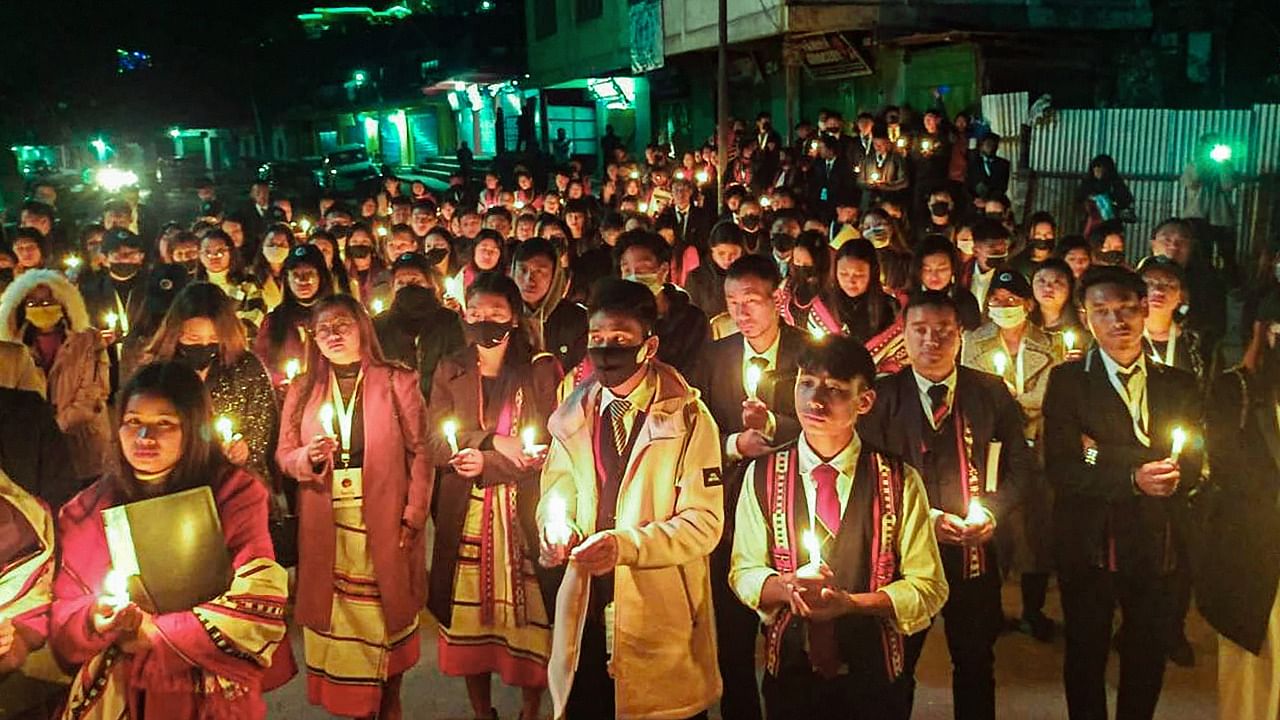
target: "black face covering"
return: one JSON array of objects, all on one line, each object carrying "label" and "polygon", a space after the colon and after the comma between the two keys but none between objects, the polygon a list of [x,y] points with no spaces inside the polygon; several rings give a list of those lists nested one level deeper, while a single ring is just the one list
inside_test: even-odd
[{"label": "black face covering", "polygon": [[1004,266],[1008,259],[1007,252],[1005,255],[995,256],[987,256],[986,265],[989,269],[998,269]]},{"label": "black face covering", "polygon": [[465,332],[468,342],[487,348],[495,348],[508,338],[513,328],[510,324],[491,321],[482,321],[465,324]]},{"label": "black face covering", "polygon": [[637,358],[640,355],[642,344],[633,346],[622,346],[590,347],[587,352],[592,364],[595,377],[606,387],[611,388],[620,385],[635,374],[641,365]]},{"label": "black face covering", "polygon": [[1110,251],[1100,252],[1098,255],[1099,263],[1107,265],[1122,265],[1125,259],[1124,252],[1116,250],[1118,251]]},{"label": "black face covering", "polygon": [[365,245],[348,245],[346,252],[347,256],[353,259],[362,259],[368,257],[372,254],[372,247]]},{"label": "black face covering", "polygon": [[929,205],[930,214],[936,217],[944,217],[949,215],[951,209],[949,203],[937,202]]},{"label": "black face covering", "polygon": [[1051,252],[1054,244],[1052,240],[1031,240],[1028,245],[1032,251],[1036,251]]},{"label": "black face covering", "polygon": [[778,233],[771,236],[771,246],[776,252],[783,253],[793,250],[796,243],[796,239],[785,233]]},{"label": "black face covering", "polygon": [[141,270],[141,264],[137,263],[114,262],[109,264],[109,270],[112,275],[125,280],[132,278]]},{"label": "black face covering", "polygon": [[761,215],[749,214],[740,216],[740,223],[743,228],[750,231],[753,231],[760,227],[761,219]]},{"label": "black face covering", "polygon": [[217,358],[219,347],[219,343],[197,344],[180,344],[175,347],[175,359],[186,364],[195,371],[203,371],[209,368]]},{"label": "black face covering", "polygon": [[402,288],[396,292],[393,302],[393,310],[398,313],[410,318],[422,318],[438,307],[438,303],[435,294],[431,289],[415,285],[409,285]]},{"label": "black face covering", "polygon": [[817,278],[814,272],[814,268],[810,266],[796,266],[792,265],[789,272],[792,282],[793,289],[796,299],[802,302],[806,302],[816,294],[817,288]]},{"label": "black face covering", "polygon": [[199,270],[200,264],[198,259],[194,259],[190,260],[187,260],[180,263],[189,275],[195,276]]}]

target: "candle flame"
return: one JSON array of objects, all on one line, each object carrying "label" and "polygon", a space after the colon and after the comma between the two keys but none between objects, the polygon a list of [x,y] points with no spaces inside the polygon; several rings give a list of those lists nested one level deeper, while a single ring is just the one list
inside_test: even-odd
[{"label": "candle flame", "polygon": [[373,314],[377,315],[383,312],[385,305],[383,300],[379,298],[376,298],[371,301],[371,309]]},{"label": "candle flame", "polygon": [[103,582],[103,600],[113,606],[116,610],[120,610],[127,606],[131,601],[128,588],[128,577],[113,568],[108,571]]},{"label": "candle flame", "polygon": [[450,447],[452,453],[456,455],[459,451],[457,440],[458,422],[454,419],[447,419],[442,424],[442,430]]},{"label": "candle flame", "polygon": [[1063,338],[1066,349],[1069,351],[1073,350],[1075,346],[1076,336],[1074,331],[1070,330],[1066,330],[1063,334]]},{"label": "candle flame", "polygon": [[104,319],[107,329],[115,329],[115,328],[120,317],[114,312],[109,312],[104,315]]},{"label": "candle flame", "polygon": [[1171,451],[1171,457],[1176,462],[1179,457],[1187,439],[1187,433],[1181,426],[1175,426],[1171,433],[1172,440]]},{"label": "candle flame", "polygon": [[813,530],[804,530],[802,541],[809,556],[809,563],[816,566],[822,563],[821,549],[821,545],[816,534]]},{"label": "candle flame", "polygon": [[300,361],[295,358],[291,358],[286,361],[285,368],[285,373],[288,380],[292,381],[300,372]]},{"label": "candle flame", "polygon": [[70,255],[64,259],[64,265],[69,269],[74,269],[80,266],[82,261],[80,257],[76,255]]},{"label": "candle flame", "polygon": [[234,425],[230,417],[223,415],[216,419],[214,424],[217,434],[221,437],[222,441],[225,445],[229,445],[233,441]]},{"label": "candle flame", "polygon": [[526,453],[533,454],[536,446],[536,429],[531,426],[526,426],[521,432],[522,443]]},{"label": "candle flame", "polygon": [[970,502],[965,520],[966,524],[973,525],[984,523],[986,519],[986,513],[981,503],[977,498],[972,498]]},{"label": "candle flame", "polygon": [[752,399],[756,399],[758,387],[763,375],[763,370],[757,364],[751,364],[747,367],[744,379],[748,396]]},{"label": "candle flame", "polygon": [[997,351],[993,357],[993,363],[997,374],[1003,376],[1007,368],[1008,358],[1006,354],[1002,351]]},{"label": "candle flame", "polygon": [[817,326],[813,326],[810,330],[811,337],[815,340],[821,340],[826,337],[827,333],[823,328]]},{"label": "candle flame", "polygon": [[319,416],[322,427],[327,435],[334,436],[335,434],[333,422],[336,413],[331,403],[326,403],[320,407]]}]

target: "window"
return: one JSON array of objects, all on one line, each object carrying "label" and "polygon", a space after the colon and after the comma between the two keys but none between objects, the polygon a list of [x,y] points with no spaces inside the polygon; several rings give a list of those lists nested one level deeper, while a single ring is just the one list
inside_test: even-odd
[{"label": "window", "polygon": [[558,0],[534,0],[534,10],[535,38],[542,39],[555,35],[557,29],[556,5]]},{"label": "window", "polygon": [[576,155],[595,155],[597,151],[596,111],[594,107],[570,106],[559,106],[551,105],[547,107],[548,137],[553,142],[559,129],[565,129],[566,137],[570,142],[570,153]]},{"label": "window", "polygon": [[578,22],[600,18],[603,11],[603,0],[576,0],[576,18]]}]

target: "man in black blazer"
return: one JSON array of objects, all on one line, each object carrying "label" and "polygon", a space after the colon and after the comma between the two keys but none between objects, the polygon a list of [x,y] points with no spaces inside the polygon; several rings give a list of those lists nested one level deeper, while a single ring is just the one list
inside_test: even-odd
[{"label": "man in black blazer", "polygon": [[1011,166],[1009,161],[996,155],[1001,138],[996,133],[988,133],[982,140],[977,151],[972,152],[967,166],[966,189],[978,207],[982,207],[986,200],[1007,194],[1010,177]]},{"label": "man in black blazer", "polygon": [[[726,521],[720,544],[712,555],[712,588],[716,614],[719,662],[724,688],[720,711],[726,720],[762,717],[755,672],[755,646],[760,620],[754,611],[742,605],[729,586],[728,575],[733,543],[733,520],[744,472],[750,461],[799,436],[800,429],[794,406],[794,389],[798,358],[807,338],[803,332],[782,322],[775,300],[781,279],[777,265],[765,256],[745,255],[729,266],[723,286],[729,313],[741,331],[714,342],[701,359],[691,379],[719,426],[723,447]],[[753,365],[760,368],[754,399],[748,391],[747,372]]]},{"label": "man in black blazer", "polygon": [[[1043,406],[1046,468],[1055,489],[1053,524],[1064,617],[1065,648],[1064,681],[1070,718],[1107,718],[1105,678],[1115,608],[1118,604],[1124,618],[1119,648],[1121,668],[1116,717],[1125,720],[1152,718],[1160,694],[1179,576],[1188,571],[1175,549],[1181,539],[1186,495],[1201,470],[1197,425],[1201,413],[1194,377],[1182,370],[1147,361],[1142,351],[1147,286],[1135,273],[1116,266],[1089,269],[1080,281],[1089,328],[1098,345],[1081,360],[1060,365],[1052,370]],[[1179,456],[1173,449],[1176,428],[1188,439]]]},{"label": "man in black blazer", "polygon": [[678,247],[693,245],[704,258],[708,247],[709,234],[714,223],[714,215],[710,208],[695,206],[692,201],[693,195],[693,186],[688,180],[678,179],[672,182],[672,204],[665,208],[659,220],[668,219],[674,224]]},{"label": "man in black blazer", "polygon": [[[1033,458],[1025,442],[1023,414],[1002,379],[958,364],[962,330],[955,302],[946,292],[926,291],[911,297],[905,313],[907,349],[912,365],[876,383],[877,400],[870,414],[857,427],[867,445],[898,456],[920,470],[930,502],[950,594],[942,612],[953,668],[953,701],[957,720],[995,719],[994,645],[1003,623],[1000,601],[1001,578],[993,535],[996,524],[1006,518],[1033,470]],[[907,638],[907,677],[912,677],[928,631]]]},{"label": "man in black blazer", "polygon": [[842,154],[840,141],[836,138],[825,134],[821,139],[821,146],[819,155],[811,165],[807,198],[810,215],[828,223],[834,218],[837,201],[849,199],[857,193],[853,172],[846,157]]}]

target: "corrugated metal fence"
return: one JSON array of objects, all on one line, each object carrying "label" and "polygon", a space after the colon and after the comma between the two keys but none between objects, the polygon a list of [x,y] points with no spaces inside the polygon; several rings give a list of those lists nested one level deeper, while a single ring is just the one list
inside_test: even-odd
[{"label": "corrugated metal fence", "polygon": [[1012,186],[1009,193],[1016,203],[1026,194],[1026,208],[1017,208],[1020,218],[1029,212],[1043,210],[1055,214],[1063,234],[1077,233],[1084,227],[1084,211],[1074,197],[1093,156],[1111,154],[1135,197],[1138,223],[1129,227],[1129,250],[1135,260],[1146,252],[1147,240],[1156,223],[1181,213],[1185,197],[1180,180],[1201,136],[1213,131],[1232,147],[1238,182],[1232,200],[1237,213],[1238,255],[1243,261],[1257,244],[1280,236],[1280,105],[1259,105],[1247,110],[1067,109],[1054,111],[1049,118],[1032,126],[1028,176],[1016,172],[1020,146],[1020,129],[1027,116],[1031,99],[1026,92],[983,96],[983,115],[993,130],[1003,136],[1000,153],[1015,165],[1015,183],[1029,183],[1029,187]]}]

